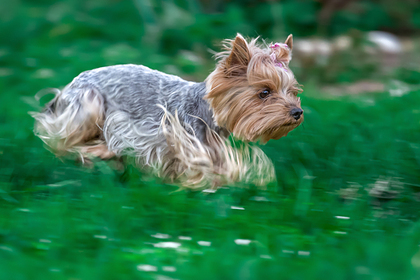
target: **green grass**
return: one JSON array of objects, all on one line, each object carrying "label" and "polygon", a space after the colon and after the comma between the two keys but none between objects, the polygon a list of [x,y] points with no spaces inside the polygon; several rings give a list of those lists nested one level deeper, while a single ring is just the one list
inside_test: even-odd
[{"label": "green grass", "polygon": [[[368,96],[326,98],[318,94],[315,88],[309,88],[302,97],[305,113],[305,124],[282,140],[270,142],[263,148],[275,164],[279,184],[263,191],[252,188],[242,188],[240,184],[212,193],[181,191],[175,186],[165,185],[129,165],[123,170],[113,168],[112,162],[97,161],[93,168],[85,168],[70,160],[61,161],[45,150],[41,142],[31,134],[32,121],[26,113],[28,109],[13,90],[5,94],[12,110],[2,112],[1,130],[10,134],[0,141],[1,198],[0,211],[0,270],[2,279],[167,279],[162,276],[181,279],[318,279],[327,274],[332,279],[416,279],[420,263],[418,248],[420,234],[418,192],[420,130],[418,123],[420,92],[415,90],[404,96],[391,98],[386,92]],[[379,202],[368,194],[368,189],[380,178],[402,186],[396,199],[386,202]],[[159,242],[175,242],[181,245],[177,248],[159,248]],[[136,269],[143,264],[153,265],[158,271],[147,272]],[[356,189],[357,193],[343,198],[342,189]],[[235,239],[252,240],[248,245],[236,245]],[[164,240],[152,237],[157,233],[168,235]],[[198,241],[211,241],[211,246],[199,246]],[[180,240],[178,236],[188,236],[192,240]],[[168,266],[177,271],[164,271]]]},{"label": "green grass", "polygon": [[[83,2],[58,1],[53,7],[46,1],[36,5],[24,2],[19,7],[10,2],[9,16],[0,29],[0,33],[7,41],[0,50],[0,279],[11,280],[32,279],[269,279],[420,279],[420,182],[420,90],[416,89],[420,77],[419,70],[400,69],[394,76],[408,83],[408,93],[400,97],[391,97],[388,92],[348,96],[327,96],[317,83],[304,82],[305,90],[301,97],[305,116],[305,123],[286,137],[262,147],[275,164],[277,182],[264,191],[240,182],[212,193],[181,191],[174,185],[168,185],[127,163],[122,170],[112,162],[96,161],[93,167],[84,167],[70,159],[58,159],[32,134],[33,122],[28,113],[47,101],[47,96],[39,104],[32,98],[36,92],[47,87],[62,87],[81,71],[118,63],[136,63],[197,80],[204,78],[214,65],[206,49],[217,36],[231,36],[237,31],[245,33],[253,23],[245,22],[238,10],[228,9],[226,18],[216,15],[201,18],[194,14],[199,22],[186,30],[173,33],[163,24],[156,27],[164,36],[153,38],[142,36],[158,19],[143,18],[133,4],[114,1],[111,8],[99,1]],[[370,195],[382,185],[387,185],[394,199],[379,198]],[[190,38],[172,45],[169,34]],[[237,244],[238,239],[249,240],[247,245]],[[125,15],[126,21],[118,22]]]}]

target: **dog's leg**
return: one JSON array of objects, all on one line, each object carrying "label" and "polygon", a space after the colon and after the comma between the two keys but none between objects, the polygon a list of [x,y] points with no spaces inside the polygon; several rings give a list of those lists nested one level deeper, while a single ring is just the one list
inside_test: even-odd
[{"label": "dog's leg", "polygon": [[87,156],[91,155],[92,156],[98,157],[102,159],[109,159],[115,156],[114,152],[109,151],[108,147],[104,144],[98,144],[94,145],[90,145],[82,146],[77,147],[82,155]]},{"label": "dog's leg", "polygon": [[[161,133],[159,125],[155,119],[158,116],[153,116],[142,118],[134,116],[122,110],[115,110],[108,109],[107,116],[103,128],[103,134],[109,150],[114,152],[118,155],[124,154],[136,157],[138,162],[142,165],[150,166],[156,169],[164,162],[167,157],[168,149],[165,139]],[[142,111],[137,113],[141,116]]]}]

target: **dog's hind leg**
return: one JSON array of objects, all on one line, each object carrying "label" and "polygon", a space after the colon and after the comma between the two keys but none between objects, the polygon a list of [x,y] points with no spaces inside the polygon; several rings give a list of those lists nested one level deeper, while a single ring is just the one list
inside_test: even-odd
[{"label": "dog's hind leg", "polygon": [[75,152],[81,154],[83,159],[91,155],[103,158],[109,158],[115,155],[108,150],[104,139],[102,129],[105,117],[105,107],[104,100],[100,93],[95,89],[91,88],[75,88],[67,87],[62,91],[57,93],[56,97],[49,103],[43,112],[32,114],[36,121],[34,129],[36,134],[58,155],[62,155],[68,152]]},{"label": "dog's hind leg", "polygon": [[104,144],[99,143],[99,144],[88,145],[84,146],[80,146],[78,147],[81,154],[85,156],[87,155],[91,155],[103,159],[109,159],[115,156],[115,153],[110,151],[107,146],[108,145]]}]

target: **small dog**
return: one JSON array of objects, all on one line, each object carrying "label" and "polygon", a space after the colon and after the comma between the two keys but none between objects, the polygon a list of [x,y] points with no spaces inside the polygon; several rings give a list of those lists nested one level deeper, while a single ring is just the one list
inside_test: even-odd
[{"label": "small dog", "polygon": [[[277,43],[267,46],[257,45],[257,38],[247,42],[239,33],[234,40],[224,40],[224,50],[216,55],[218,62],[216,68],[204,82],[195,83],[138,65],[120,65],[105,67],[83,72],[61,91],[56,90],[56,96],[41,113],[31,113],[36,121],[34,131],[57,155],[76,151],[84,159],[94,156],[106,159],[125,154],[134,154],[143,165],[154,167],[159,176],[181,181],[182,185],[193,188],[216,187],[222,184],[244,179],[256,184],[263,185],[274,178],[274,169],[271,162],[259,148],[245,144],[258,141],[264,143],[271,139],[280,139],[303,122],[303,111],[297,94],[301,91],[289,66],[293,45],[292,35],[283,43]],[[244,142],[240,147],[227,139],[230,134]]]}]

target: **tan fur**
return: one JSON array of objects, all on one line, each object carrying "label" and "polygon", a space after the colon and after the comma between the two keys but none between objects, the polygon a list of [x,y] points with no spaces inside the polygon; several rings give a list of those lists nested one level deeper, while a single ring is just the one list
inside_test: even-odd
[{"label": "tan fur", "polygon": [[49,104],[55,104],[56,108],[48,114],[42,113],[32,113],[32,116],[37,120],[34,130],[36,135],[40,137],[57,155],[64,155],[69,152],[75,152],[81,154],[83,161],[86,157],[95,156],[106,159],[112,157],[113,153],[106,149],[106,145],[102,137],[102,129],[104,121],[104,111],[103,102],[100,96],[90,89],[83,93],[81,104],[75,104],[59,103],[61,92],[57,92],[57,97]]},{"label": "tan fur", "polygon": [[81,154],[85,156],[89,156],[89,155],[103,159],[109,159],[115,156],[115,153],[112,152],[108,150],[108,148],[105,144],[101,143],[100,144],[83,146],[79,146],[78,149],[79,149]]},{"label": "tan fur", "polygon": [[[301,108],[300,101],[297,95],[301,90],[288,66],[291,56],[292,39],[289,35],[286,45],[290,48],[282,47],[275,49],[258,46],[255,39],[249,43],[239,34],[235,39],[225,41],[225,51],[218,54],[219,62],[215,70],[206,80],[208,91],[206,97],[209,101],[214,112],[214,118],[219,126],[225,127],[237,137],[247,141],[253,141],[260,140],[264,143],[271,139],[279,139],[302,123],[303,117],[296,121],[289,113],[294,108]],[[266,99],[262,100],[258,95],[263,89],[268,89],[273,93]],[[277,60],[281,62],[281,67],[275,65],[271,56],[273,52]]]},{"label": "tan fur", "polygon": [[231,142],[221,138],[217,133],[209,129],[207,136],[208,145],[204,144],[186,130],[179,120],[177,114],[173,115],[168,112],[162,105],[161,107],[165,112],[161,125],[162,131],[166,138],[171,151],[166,155],[161,166],[156,169],[161,177],[167,177],[180,182],[183,186],[195,189],[208,188],[216,188],[222,185],[229,184],[238,181],[244,181],[262,187],[275,180],[274,168],[271,162],[259,147],[253,147],[246,143],[243,144],[238,147],[232,146]]},{"label": "tan fur", "polygon": [[[94,156],[106,159],[124,154],[134,154],[143,165],[152,166],[159,176],[178,182],[183,186],[195,189],[208,188],[215,188],[238,181],[242,181],[263,187],[276,179],[273,164],[261,149],[247,143],[259,140],[264,143],[271,139],[280,139],[303,122],[303,115],[296,120],[291,114],[291,110],[301,107],[297,94],[301,91],[289,67],[294,40],[289,36],[284,44],[276,44],[270,47],[258,45],[257,38],[248,42],[239,34],[235,39],[225,41],[225,50],[216,56],[219,61],[216,68],[206,80],[207,93],[206,97],[214,114],[213,119],[223,131],[228,130],[236,137],[246,141],[241,144],[236,144],[208,127],[204,143],[190,131],[194,131],[181,122],[177,113],[171,114],[165,107],[159,106],[164,112],[159,131],[157,126],[147,120],[134,124],[132,119],[120,109],[105,117],[105,104],[102,96],[93,89],[75,88],[67,87],[61,92],[57,90],[55,99],[48,104],[45,112],[32,114],[36,120],[35,133],[58,155],[75,152],[81,155],[82,161]],[[259,93],[267,89],[272,93],[266,98],[262,98]],[[76,90],[78,95],[67,94],[62,95],[65,90]],[[136,127],[146,131],[137,131]]]},{"label": "tan fur", "polygon": [[293,36],[291,33],[287,38],[285,42],[286,46],[287,44],[289,48],[291,51],[293,48]]}]

